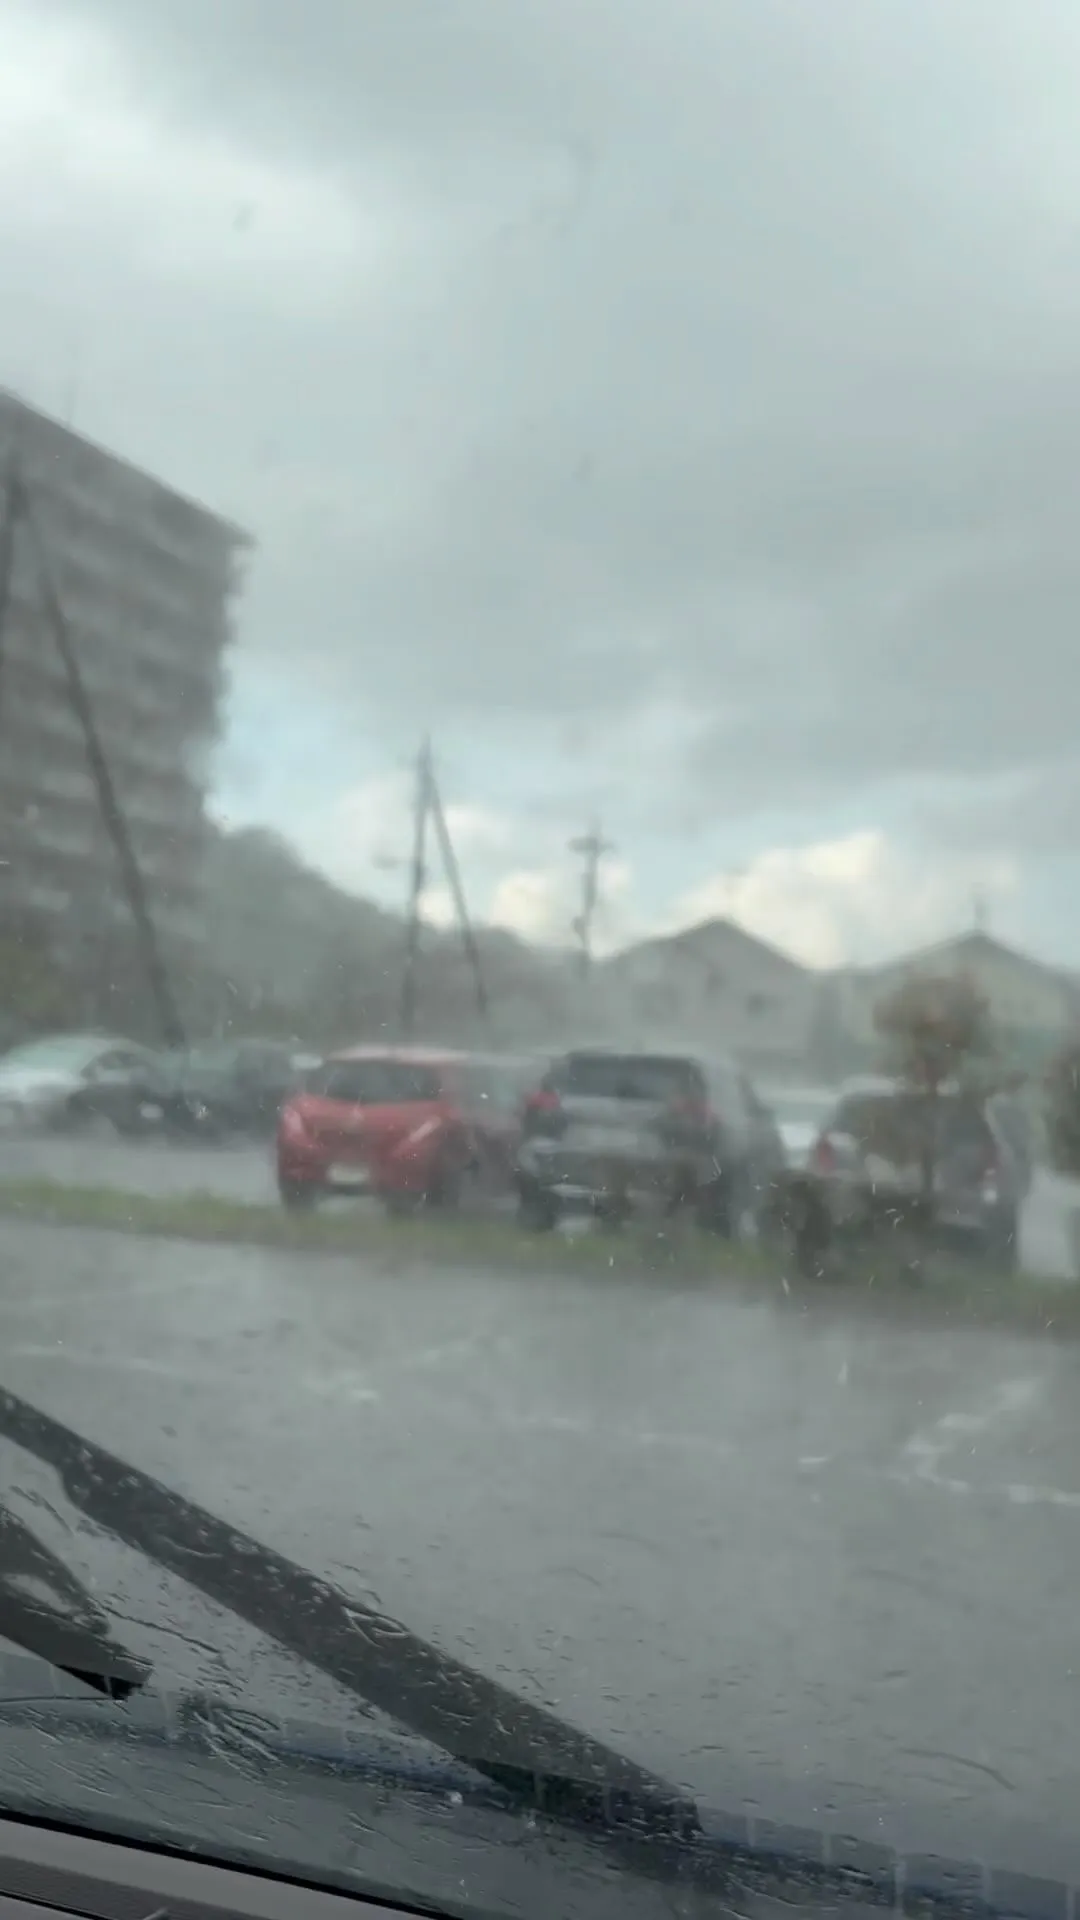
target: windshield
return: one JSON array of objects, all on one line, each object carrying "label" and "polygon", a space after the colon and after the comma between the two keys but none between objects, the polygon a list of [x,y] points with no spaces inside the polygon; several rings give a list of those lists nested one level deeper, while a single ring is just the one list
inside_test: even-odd
[{"label": "windshield", "polygon": [[687,1061],[635,1056],[574,1054],[552,1073],[551,1081],[561,1092],[572,1097],[648,1102],[663,1102],[701,1090],[701,1074]]},{"label": "windshield", "polygon": [[1075,1919],[1080,1876],[1080,768],[1073,675],[1080,691],[1080,0],[0,0],[0,1049],[0,1390],[75,1437],[63,1469],[0,1420],[0,1814],[178,1846],[465,1920],[629,1912],[645,1857],[678,1870],[710,1832],[734,1848],[720,1909],[745,1915],[789,1851],[803,1864],[777,1897],[797,1906],[812,1876],[893,1861],[879,1910],[920,1909],[934,1875],[991,1920]]}]

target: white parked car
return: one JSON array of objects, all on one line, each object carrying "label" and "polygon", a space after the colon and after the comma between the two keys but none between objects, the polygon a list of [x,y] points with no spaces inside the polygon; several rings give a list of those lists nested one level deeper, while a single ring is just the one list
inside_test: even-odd
[{"label": "white parked car", "polygon": [[115,1124],[138,1093],[139,1085],[151,1077],[153,1055],[130,1042],[103,1034],[69,1033],[41,1038],[20,1045],[0,1057],[0,1129],[55,1127],[93,1117]]}]

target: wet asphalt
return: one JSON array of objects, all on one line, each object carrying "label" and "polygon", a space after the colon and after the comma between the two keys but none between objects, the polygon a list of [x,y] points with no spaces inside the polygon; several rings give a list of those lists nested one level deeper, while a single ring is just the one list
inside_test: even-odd
[{"label": "wet asphalt", "polygon": [[[0,1223],[0,1376],[4,1384],[453,1651],[692,1788],[710,1806],[751,1805],[763,1818],[819,1824],[910,1847],[1063,1875],[1080,1869],[1080,1621],[1080,1348],[997,1333],[820,1316],[794,1303],[781,1312],[672,1278],[486,1273],[162,1243]],[[204,1603],[74,1522],[45,1472],[9,1447],[0,1449],[0,1484],[111,1599],[129,1645],[150,1652],[164,1681],[221,1685],[240,1671],[250,1698],[279,1686],[281,1666]],[[313,1683],[304,1696],[332,1715],[332,1696]]]}]

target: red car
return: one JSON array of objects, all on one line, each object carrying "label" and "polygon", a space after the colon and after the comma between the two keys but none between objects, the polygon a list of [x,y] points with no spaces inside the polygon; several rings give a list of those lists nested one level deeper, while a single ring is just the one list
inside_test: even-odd
[{"label": "red car", "polygon": [[421,1049],[357,1048],[328,1058],[308,1078],[305,1089],[291,1097],[280,1111],[276,1147],[278,1186],[283,1205],[291,1209],[310,1208],[324,1195],[372,1193],[395,1212],[408,1212],[422,1205],[451,1208],[459,1202],[465,1181],[474,1180],[489,1190],[508,1186],[517,1134],[517,1117],[511,1102],[499,1097],[490,1062],[463,1054]]}]

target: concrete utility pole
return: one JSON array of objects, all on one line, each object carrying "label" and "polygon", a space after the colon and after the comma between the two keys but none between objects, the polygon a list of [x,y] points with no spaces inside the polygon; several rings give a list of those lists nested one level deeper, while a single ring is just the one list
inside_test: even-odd
[{"label": "concrete utility pole", "polygon": [[415,1029],[418,1000],[418,972],[423,896],[427,881],[427,827],[431,821],[454,906],[465,954],[473,976],[478,1011],[485,1026],[489,1023],[489,1006],[480,955],[467,906],[463,884],[434,771],[430,738],[424,737],[416,763],[414,810],[414,838],[407,909],[405,949],[402,968],[399,1024],[402,1040],[411,1040]]},{"label": "concrete utility pole", "polygon": [[415,771],[413,839],[406,920],[405,945],[400,986],[399,1025],[402,1040],[409,1041],[414,1034],[417,1006],[417,983],[422,901],[427,878],[426,857],[427,828],[431,793],[430,766],[430,741],[425,736],[418,754]]},{"label": "concrete utility pole", "polygon": [[615,851],[614,844],[604,839],[598,824],[589,832],[570,841],[570,850],[583,858],[581,911],[573,923],[573,929],[579,940],[579,967],[582,980],[588,980],[592,965],[592,930],[599,899],[600,864],[604,856]]},{"label": "concrete utility pole", "polygon": [[477,1008],[484,1027],[489,1024],[489,1005],[480,955],[468,910],[460,873],[432,764],[428,757],[429,803],[446,875],[453,900],[466,959],[472,972]]},{"label": "concrete utility pole", "polygon": [[12,594],[16,533],[23,505],[22,491],[15,460],[12,456],[8,466],[0,499],[0,675],[5,661],[5,647]]}]

